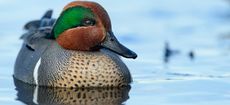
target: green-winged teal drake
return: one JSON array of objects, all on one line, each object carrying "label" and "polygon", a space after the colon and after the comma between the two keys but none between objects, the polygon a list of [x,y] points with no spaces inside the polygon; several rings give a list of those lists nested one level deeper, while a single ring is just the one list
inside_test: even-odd
[{"label": "green-winged teal drake", "polygon": [[86,1],[74,1],[65,6],[60,16],[56,19],[52,19],[52,10],[49,11],[39,20],[32,21],[26,24],[24,28],[28,31],[21,38],[25,40],[16,60],[14,75],[15,78],[24,82],[40,86],[61,87],[117,87],[129,85],[132,80],[130,73],[126,65],[121,60],[118,55],[128,58],[135,58],[138,56],[132,51],[120,44],[114,35],[112,31],[110,19],[104,8],[97,3]]}]

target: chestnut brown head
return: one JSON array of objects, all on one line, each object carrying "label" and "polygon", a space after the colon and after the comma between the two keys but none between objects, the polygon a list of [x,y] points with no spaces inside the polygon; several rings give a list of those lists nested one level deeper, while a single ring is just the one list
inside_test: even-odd
[{"label": "chestnut brown head", "polygon": [[52,33],[52,37],[56,40],[59,45],[65,49],[69,50],[88,51],[97,50],[101,48],[106,48],[118,54],[128,58],[136,58],[137,56],[136,54],[127,48],[120,44],[113,34],[112,32],[110,19],[108,14],[102,6],[97,3],[93,2],[85,1],[74,1],[65,6],[63,11],[57,20],[53,28]]}]

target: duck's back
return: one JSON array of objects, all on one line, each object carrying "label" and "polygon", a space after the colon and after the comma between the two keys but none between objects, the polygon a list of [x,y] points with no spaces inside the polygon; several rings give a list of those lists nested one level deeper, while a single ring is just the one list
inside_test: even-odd
[{"label": "duck's back", "polygon": [[33,84],[35,83],[33,75],[34,75],[34,71],[35,67],[38,62],[39,58],[40,58],[47,48],[49,43],[51,43],[47,40],[42,39],[36,43],[40,45],[38,46],[36,46],[36,51],[29,46],[25,43],[24,42],[19,52],[15,63],[14,70],[14,77],[24,82],[28,83]]}]

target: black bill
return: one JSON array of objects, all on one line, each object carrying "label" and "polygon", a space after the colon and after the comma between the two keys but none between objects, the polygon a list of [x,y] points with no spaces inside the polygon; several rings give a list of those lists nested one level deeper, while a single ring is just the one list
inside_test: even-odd
[{"label": "black bill", "polygon": [[106,38],[102,44],[101,45],[101,46],[114,52],[126,58],[133,58],[133,59],[137,58],[137,54],[126,47],[124,46],[120,43],[119,42],[116,38],[112,32],[108,32]]}]

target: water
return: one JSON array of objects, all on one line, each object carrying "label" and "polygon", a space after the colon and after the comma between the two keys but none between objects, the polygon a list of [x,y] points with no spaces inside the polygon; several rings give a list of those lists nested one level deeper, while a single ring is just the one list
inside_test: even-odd
[{"label": "water", "polygon": [[[230,3],[226,0],[159,0],[125,1],[121,0],[111,1],[95,0],[104,6],[109,13],[113,24],[113,30],[120,41],[138,54],[138,59],[134,60],[123,59],[131,71],[134,81],[131,86],[131,89],[109,89],[108,92],[115,93],[120,93],[119,98],[109,98],[103,101],[100,97],[97,97],[98,101],[93,103],[100,104],[112,104],[138,105],[142,104],[149,105],[225,105],[230,104],[230,81],[229,65],[230,59],[230,36],[228,35],[230,32]],[[24,0],[24,2],[17,0],[0,0],[0,30],[1,37],[0,46],[0,104],[5,105],[10,104],[17,105],[21,105],[25,104],[27,99],[27,104],[36,103],[34,95],[36,92],[36,88],[32,86],[27,86],[25,90],[23,85],[15,86],[12,76],[14,62],[22,42],[19,37],[23,32],[22,27],[26,21],[40,18],[43,13],[48,9],[54,9],[56,18],[58,16],[63,6],[71,0],[64,0],[60,1],[54,0],[47,1],[43,0],[37,1]],[[48,104],[57,102],[57,98],[72,98],[68,96],[58,94],[63,89],[51,89],[37,88],[38,97],[36,97],[38,104],[42,100]],[[171,48],[181,52],[170,58],[167,64],[163,62],[163,54],[165,42],[169,42]],[[71,92],[76,91],[88,95],[94,95],[89,92],[92,91],[101,92],[100,88],[95,90],[65,90]],[[187,56],[190,51],[194,51],[195,58],[192,60]],[[73,99],[78,99],[77,96],[73,96]],[[47,96],[46,100],[42,96]],[[106,92],[104,89],[102,92]]]}]

